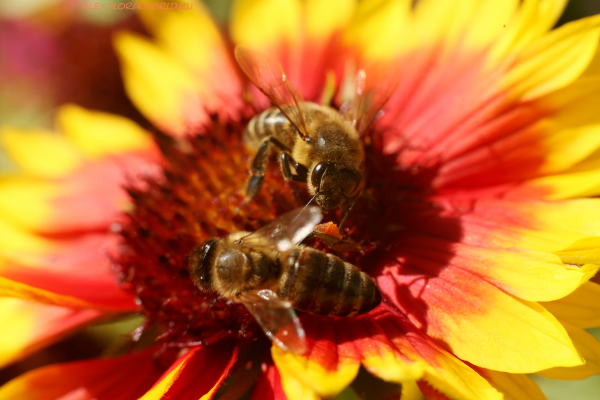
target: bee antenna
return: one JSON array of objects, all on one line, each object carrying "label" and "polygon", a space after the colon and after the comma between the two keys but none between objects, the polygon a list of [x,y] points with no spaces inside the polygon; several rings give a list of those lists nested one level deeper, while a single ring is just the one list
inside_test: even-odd
[{"label": "bee antenna", "polygon": [[305,206],[304,209],[306,209],[316,198],[319,194],[318,191]]}]

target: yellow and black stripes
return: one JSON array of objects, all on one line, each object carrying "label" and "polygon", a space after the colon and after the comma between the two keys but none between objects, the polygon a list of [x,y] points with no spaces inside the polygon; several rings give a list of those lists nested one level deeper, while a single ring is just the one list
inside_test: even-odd
[{"label": "yellow and black stripes", "polygon": [[280,279],[278,290],[280,298],[290,301],[295,309],[315,314],[337,316],[351,316],[368,312],[381,302],[381,295],[375,283],[366,273],[360,271],[354,266],[331,254],[327,254],[311,248],[295,248],[282,262],[283,273]]}]

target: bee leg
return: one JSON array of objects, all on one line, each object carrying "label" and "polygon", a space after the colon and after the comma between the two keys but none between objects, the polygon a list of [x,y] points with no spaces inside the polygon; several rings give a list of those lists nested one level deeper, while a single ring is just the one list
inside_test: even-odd
[{"label": "bee leg", "polygon": [[[284,151],[280,153],[280,162],[283,175],[286,180],[290,180],[295,181],[306,183],[308,176],[308,169],[303,165],[296,162],[289,153]],[[294,168],[297,174],[293,174],[291,170],[290,166],[291,164]]]},{"label": "bee leg", "polygon": [[252,175],[247,186],[247,190],[246,194],[248,203],[257,196],[261,188],[263,183],[267,160],[273,145],[283,151],[290,151],[290,149],[274,137],[269,137],[262,143],[253,161],[251,169],[252,171]]},{"label": "bee leg", "polygon": [[306,240],[312,238],[312,237],[316,237],[324,243],[327,247],[331,248],[341,243],[342,239],[330,235],[322,232],[317,231],[313,231],[304,239]]},{"label": "bee leg", "polygon": [[348,216],[352,210],[355,204],[355,201],[349,197],[342,194],[342,195],[345,199],[351,203],[351,205],[347,211],[346,212],[339,226],[339,230],[341,233],[342,229],[342,228]]}]

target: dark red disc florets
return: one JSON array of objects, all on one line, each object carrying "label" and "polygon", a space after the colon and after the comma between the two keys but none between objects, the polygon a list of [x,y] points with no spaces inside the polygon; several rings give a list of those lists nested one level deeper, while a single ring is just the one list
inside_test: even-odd
[{"label": "dark red disc florets", "polygon": [[191,282],[188,269],[189,255],[195,246],[214,237],[222,237],[232,232],[243,230],[254,230],[282,213],[301,205],[292,188],[275,173],[267,174],[264,191],[255,201],[236,210],[243,204],[248,172],[248,154],[240,140],[242,126],[223,127],[215,123],[215,128],[209,135],[177,140],[161,136],[156,137],[165,157],[163,176],[155,179],[149,179],[145,189],[128,188],[134,207],[127,215],[121,231],[123,242],[116,267],[122,287],[135,295],[143,313],[150,323],[158,325],[161,331],[161,339],[166,343],[209,342],[228,336],[235,338],[255,336],[256,325],[243,306],[221,298],[214,294],[202,292]]}]

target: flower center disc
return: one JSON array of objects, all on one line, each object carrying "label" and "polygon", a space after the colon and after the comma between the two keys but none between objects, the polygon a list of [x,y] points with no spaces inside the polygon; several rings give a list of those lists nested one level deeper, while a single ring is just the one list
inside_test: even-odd
[{"label": "flower center disc", "polygon": [[[160,341],[183,346],[187,343],[209,343],[226,337],[253,340],[259,331],[254,320],[243,306],[199,290],[191,281],[188,270],[189,256],[194,247],[210,239],[239,231],[253,231],[286,212],[305,205],[309,198],[305,184],[284,181],[276,162],[272,161],[267,171],[261,193],[251,202],[244,205],[249,163],[254,154],[249,154],[241,140],[244,124],[214,124],[210,133],[185,139],[173,139],[157,135],[157,141],[165,157],[163,176],[147,180],[145,187],[127,187],[134,207],[127,215],[121,233],[123,240],[116,268],[122,288],[136,296],[139,305],[149,324],[157,325],[161,329]],[[361,268],[361,260],[367,257],[367,271],[374,277],[381,271],[381,255],[376,249],[389,249],[396,233],[405,231],[404,207],[414,219],[414,210],[432,210],[432,204],[418,201],[423,192],[423,180],[412,172],[394,172],[378,146],[371,144],[367,152],[367,189],[356,205],[345,227],[347,233],[359,243],[357,248],[337,254]],[[335,213],[327,214],[323,222],[333,221],[339,224],[343,211],[338,209]],[[314,239],[309,245],[325,249],[322,243]],[[411,185],[416,191],[407,197],[405,191]],[[404,185],[399,179],[408,179]]]},{"label": "flower center disc", "polygon": [[195,246],[207,240],[241,230],[254,230],[286,211],[302,205],[295,190],[282,179],[276,168],[271,169],[265,179],[264,189],[257,199],[236,211],[244,202],[248,171],[248,154],[240,140],[243,125],[222,126],[215,124],[210,134],[181,140],[159,137],[157,141],[166,159],[162,177],[148,180],[144,188],[127,187],[133,203],[133,209],[127,214],[121,232],[123,240],[118,261],[115,266],[122,287],[134,295],[149,323],[158,325],[161,330],[161,340],[166,343],[209,342],[225,337],[255,337],[256,325],[243,306],[218,298],[215,294],[201,292],[191,281],[188,270],[189,255]]}]

